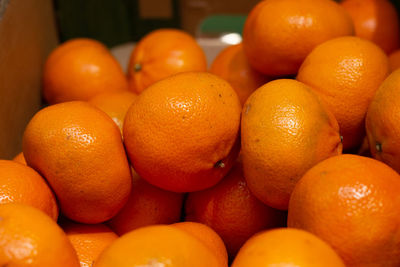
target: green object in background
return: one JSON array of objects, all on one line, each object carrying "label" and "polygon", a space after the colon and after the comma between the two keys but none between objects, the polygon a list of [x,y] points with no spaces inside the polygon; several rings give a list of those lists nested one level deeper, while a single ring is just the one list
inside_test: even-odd
[{"label": "green object in background", "polygon": [[199,29],[200,33],[210,34],[232,32],[242,34],[243,29],[245,21],[247,17],[246,15],[226,15],[220,14],[222,15],[213,15],[205,18],[200,25]]}]

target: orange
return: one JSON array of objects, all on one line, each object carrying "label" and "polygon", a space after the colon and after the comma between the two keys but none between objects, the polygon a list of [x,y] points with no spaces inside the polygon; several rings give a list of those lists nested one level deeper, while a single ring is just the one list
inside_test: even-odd
[{"label": "orange", "polygon": [[125,145],[131,162],[139,175],[150,183],[163,189],[178,192],[186,192],[200,190],[213,186],[227,173],[233,164],[238,152],[240,115],[241,109],[240,103],[236,93],[226,81],[212,74],[200,72],[187,72],[172,76],[154,84],[142,93],[133,104],[126,115],[123,132]]},{"label": "orange", "polygon": [[325,42],[314,49],[307,57],[300,68],[297,79],[311,87],[326,104],[329,109],[333,112],[339,124],[341,134],[343,137],[343,147],[345,150],[359,147],[365,134],[365,127],[364,122],[368,106],[375,92],[386,77],[389,72],[388,58],[382,50],[372,42],[356,37],[341,37]]},{"label": "orange", "polygon": [[170,225],[176,227],[187,232],[197,238],[210,248],[216,255],[221,260],[222,266],[228,266],[228,256],[226,248],[223,241],[219,235],[213,230],[209,227],[204,224],[200,223],[192,222],[180,222]]},{"label": "orange", "polygon": [[288,226],[303,229],[315,234],[332,246],[342,258],[347,266],[400,266],[400,232],[399,228],[400,220],[399,212],[400,208],[400,176],[388,166],[376,160],[370,158],[347,154],[328,159],[318,164],[309,170],[297,184],[290,199],[288,219]]},{"label": "orange", "polygon": [[70,267],[80,267],[79,262],[75,250],[62,230],[49,216],[37,209],[27,205],[12,203],[0,204],[0,266],[28,266],[43,267],[47,266]]},{"label": "orange", "polygon": [[242,106],[251,93],[259,87],[271,79],[251,68],[246,57],[244,53],[242,44],[236,44],[238,45],[229,46],[221,51],[217,56],[211,65],[210,72],[214,74],[219,76],[229,82],[238,95]]},{"label": "orange", "polygon": [[140,93],[149,86],[155,82],[177,73],[191,71],[207,71],[207,62],[206,57],[202,49],[197,43],[195,39],[184,31],[175,29],[159,29],[149,33],[139,41],[133,50],[129,61],[128,72],[129,85],[131,90]]},{"label": "orange", "polygon": [[127,91],[121,92],[108,92],[97,95],[89,100],[88,102],[93,105],[100,109],[109,115],[117,125],[120,129],[122,134],[122,132],[124,119],[127,112],[132,103],[136,99],[137,95],[131,92]]},{"label": "orange", "polygon": [[340,5],[331,0],[264,0],[257,4],[249,14],[245,23],[243,34],[243,43],[244,51],[248,59],[251,66],[258,71],[267,75],[274,76],[281,76],[285,75],[296,74],[302,62],[314,47],[330,39],[341,36],[352,35],[354,30],[352,21],[350,17]]},{"label": "orange", "polygon": [[222,265],[220,260],[213,251],[191,234],[176,227],[163,225],[142,227],[120,237],[103,252],[95,263],[93,267],[107,267],[156,266],[181,267],[223,267],[228,265]]},{"label": "orange", "polygon": [[392,72],[399,68],[400,68],[400,49],[399,49],[397,50],[396,50],[389,55],[389,61],[390,71]]},{"label": "orange", "polygon": [[0,160],[0,203],[19,203],[29,205],[39,209],[44,212],[54,220],[57,221],[58,215],[58,206],[54,195],[44,179],[34,170],[32,168],[16,162],[7,160]]},{"label": "orange", "polygon": [[24,157],[23,152],[21,152],[17,154],[13,159],[13,161],[15,161],[20,163],[26,165],[26,161]]},{"label": "orange", "polygon": [[330,246],[314,235],[302,230],[287,228],[280,228],[267,231],[257,234],[246,242],[239,252],[231,267],[269,266],[299,266],[303,267],[314,266],[341,267],[345,266],[342,260]]},{"label": "orange", "polygon": [[82,38],[76,38],[68,41],[62,44],[54,50],[52,52],[47,59],[43,71],[43,91],[44,97],[49,104],[52,104],[74,100],[87,100],[100,93],[127,90],[128,86],[127,80],[123,71],[116,59],[111,54],[109,50],[102,44],[95,40]]},{"label": "orange", "polygon": [[59,201],[61,210],[66,217],[79,222],[88,223],[99,223],[107,220],[114,216],[123,206],[127,200],[131,189],[131,176],[130,169],[118,127],[107,114],[85,102],[77,101],[72,101],[49,106],[36,113],[27,126],[23,138],[23,152],[28,164],[44,176],[54,191]]},{"label": "orange", "polygon": [[374,97],[368,109],[366,120],[366,129],[370,147],[370,151],[373,157],[387,164],[393,168],[398,172],[400,172],[400,139],[399,141],[400,128],[398,123],[400,119],[400,105],[398,101],[400,98],[400,70],[397,70],[390,74],[387,78],[381,85]]},{"label": "orange", "polygon": [[94,262],[95,262],[102,251],[106,248],[114,241],[119,237],[106,226],[102,224],[88,225],[69,222],[61,226],[62,227],[70,241],[77,253],[80,263],[81,267],[91,267]]},{"label": "orange", "polygon": [[384,50],[388,54],[399,48],[400,44],[400,31],[398,14],[394,5],[388,0],[345,0],[340,3],[350,15],[354,23],[355,31],[356,36],[369,40],[375,43]]},{"label": "orange", "polygon": [[265,205],[252,195],[247,186],[243,175],[241,162],[237,162],[232,169],[224,179],[214,187],[202,191],[190,193],[187,198],[185,205],[185,221],[194,221],[206,224],[216,231],[224,241],[231,259],[233,259],[237,252],[247,239],[259,231],[269,228],[283,226],[285,218],[284,213],[273,209]]},{"label": "orange", "polygon": [[290,195],[296,183],[307,170],[322,160],[335,155],[341,154],[342,148],[338,125],[335,118],[308,86],[298,81],[286,79],[280,79],[268,83],[256,90],[249,98],[243,108],[241,130],[241,137],[244,175],[251,192],[264,203],[274,208],[286,210],[288,206]]},{"label": "orange", "polygon": [[133,188],[128,200],[124,207],[120,210],[118,214],[111,219],[108,224],[117,234],[121,235],[140,227],[156,224],[168,224],[180,221],[183,202],[183,194],[163,190],[148,183],[135,173],[133,175]]}]

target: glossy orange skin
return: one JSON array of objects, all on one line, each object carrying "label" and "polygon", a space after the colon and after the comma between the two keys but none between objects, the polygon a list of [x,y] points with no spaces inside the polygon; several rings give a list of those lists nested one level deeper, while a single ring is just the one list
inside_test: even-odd
[{"label": "glossy orange skin", "polygon": [[215,185],[229,171],[238,153],[238,143],[241,106],[236,93],[226,81],[212,74],[200,72],[188,72],[172,76],[156,83],[144,91],[133,104],[126,115],[123,132],[125,145],[131,162],[135,170],[141,177],[150,183],[166,190],[178,192],[187,192],[201,190]]},{"label": "glossy orange skin", "polygon": [[267,231],[258,234],[249,239],[241,249],[233,262],[232,267],[267,266],[297,266],[306,267],[310,266],[344,267],[345,265],[341,259],[329,245],[314,235],[305,231],[289,228],[281,228]]},{"label": "glossy orange skin", "polygon": [[331,0],[265,0],[256,5],[249,14],[244,26],[243,37],[243,45],[245,53],[251,66],[258,71],[267,75],[274,76],[279,76],[296,74],[302,62],[314,47],[330,39],[341,36],[352,35],[354,34],[353,24],[350,17],[340,5]]},{"label": "glossy orange skin", "polygon": [[399,68],[400,68],[400,49],[393,51],[389,56],[389,61],[390,71],[392,72]]},{"label": "glossy orange skin", "polygon": [[126,234],[119,238],[109,247],[103,252],[95,263],[93,267],[121,267],[144,266],[195,267],[227,267],[227,265],[223,265],[214,252],[209,249],[204,243],[185,231],[173,226],[161,225],[154,225],[140,228]]},{"label": "glossy orange skin", "polygon": [[398,137],[400,133],[399,121],[400,119],[400,106],[398,102],[400,98],[400,70],[396,70],[386,78],[377,91],[368,109],[366,120],[366,129],[370,147],[370,152],[374,158],[387,164],[398,172],[400,172],[400,141]]},{"label": "glossy orange skin", "polygon": [[133,180],[132,191],[127,202],[121,210],[107,223],[117,234],[122,235],[128,232],[144,226],[159,224],[170,224],[180,221],[184,194],[167,191],[154,186],[150,184],[136,174],[138,173],[133,173]]},{"label": "glossy orange skin", "polygon": [[26,165],[26,161],[24,157],[23,152],[21,152],[17,154],[13,159],[13,161],[15,161],[20,163]]},{"label": "glossy orange skin", "polygon": [[9,203],[19,203],[32,206],[39,209],[44,212],[55,221],[57,221],[58,215],[58,206],[54,195],[44,179],[36,171],[29,167],[17,162],[6,160],[0,160],[0,204]]},{"label": "glossy orange skin", "polygon": [[62,225],[62,227],[74,248],[78,256],[80,263],[81,267],[91,267],[103,250],[113,243],[118,237],[111,229],[106,226],[102,224],[87,225],[69,222]]},{"label": "glossy orange skin", "polygon": [[124,119],[127,112],[130,107],[135,100],[137,95],[132,92],[128,91],[124,91],[120,92],[110,92],[104,93],[97,95],[89,100],[88,102],[93,105],[100,109],[109,115],[117,125],[120,129],[121,133],[122,133]]},{"label": "glossy orange skin", "polygon": [[197,43],[195,39],[184,31],[175,29],[159,29],[149,33],[139,41],[132,52],[129,62],[128,71],[128,75],[130,90],[139,94],[149,86],[154,83],[169,76],[182,72],[193,71],[207,71],[207,62],[206,57],[202,49]]},{"label": "glossy orange skin", "polygon": [[222,266],[228,266],[228,256],[226,248],[224,243],[220,236],[211,228],[204,224],[195,222],[181,222],[175,223],[170,225],[185,231],[195,237],[201,241],[212,250],[221,261]]},{"label": "glossy orange skin", "polygon": [[44,176],[56,194],[61,210],[65,216],[73,220],[84,223],[99,223],[107,220],[114,216],[123,206],[127,200],[131,190],[131,176],[130,169],[123,145],[120,132],[115,123],[102,111],[85,102],[73,101],[47,107],[36,113],[27,126],[23,138],[23,152],[28,164]]},{"label": "glossy orange skin", "polygon": [[341,4],[351,16],[355,27],[355,35],[373,42],[383,49],[388,54],[392,52],[400,47],[400,35],[399,18],[395,6],[388,0],[345,0],[341,2]]},{"label": "glossy orange skin", "polygon": [[0,266],[18,266],[22,267],[26,266],[35,267],[55,266],[64,267],[79,267],[79,261],[76,253],[72,245],[63,231],[51,218],[41,211],[33,207],[21,204],[11,203],[0,205]]},{"label": "glossy orange skin", "polygon": [[285,219],[285,214],[269,207],[265,205],[254,196],[247,187],[243,174],[241,162],[237,162],[225,178],[215,186],[206,190],[195,192],[189,194],[185,203],[185,220],[199,222],[208,225],[220,235],[226,245],[230,258],[233,259],[240,248],[252,235],[262,230],[279,226],[283,226]]},{"label": "glossy orange skin", "polygon": [[355,148],[361,145],[365,132],[365,116],[369,105],[377,89],[389,73],[389,65],[387,56],[381,49],[372,42],[356,37],[341,37],[325,42],[314,49],[306,58],[301,67],[297,76],[297,80],[302,82],[311,87],[326,104],[329,109],[333,112],[339,124],[341,134],[343,137],[343,147],[345,150]]},{"label": "glossy orange skin", "polygon": [[399,228],[400,220],[399,212],[400,208],[400,176],[392,169],[386,165],[374,159],[347,154],[328,159],[318,164],[308,171],[297,184],[290,199],[288,219],[288,226],[303,229],[315,234],[328,243],[334,248],[348,266],[400,266],[400,232]]},{"label": "glossy orange skin", "polygon": [[268,83],[258,89],[252,94],[244,105],[242,114],[241,135],[244,176],[251,192],[264,203],[274,208],[287,210],[290,195],[296,183],[306,171],[317,163],[331,156],[341,154],[342,147],[338,124],[335,118],[308,86],[295,80],[279,79]]},{"label": "glossy orange skin", "polygon": [[229,82],[238,95],[241,103],[243,105],[252,92],[262,85],[271,80],[270,78],[252,69],[244,53],[242,44],[238,44],[236,45],[228,46],[219,53],[211,65],[210,72],[224,79]]},{"label": "glossy orange skin", "polygon": [[46,61],[43,72],[43,94],[46,101],[51,104],[75,100],[87,100],[100,93],[107,92],[122,91],[128,89],[128,83],[121,67],[117,61],[103,44],[95,40],[83,38],[76,38],[68,41],[62,44],[52,51]]}]

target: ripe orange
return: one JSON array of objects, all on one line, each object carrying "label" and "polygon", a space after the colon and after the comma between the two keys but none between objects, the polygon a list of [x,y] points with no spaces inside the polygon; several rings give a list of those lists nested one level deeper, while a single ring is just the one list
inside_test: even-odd
[{"label": "ripe orange", "polygon": [[27,126],[23,138],[23,152],[28,164],[44,176],[54,191],[59,201],[62,212],[69,218],[76,221],[86,223],[100,223],[113,217],[123,206],[127,200],[131,189],[131,173],[119,130],[115,123],[102,111],[85,102],[73,101],[47,107],[37,112]]},{"label": "ripe orange", "polygon": [[389,61],[390,71],[392,72],[399,68],[400,68],[400,49],[399,49],[397,50],[396,50],[389,55]]},{"label": "ripe orange", "polygon": [[113,242],[119,237],[106,226],[102,224],[88,225],[69,222],[62,225],[62,227],[74,248],[75,249],[79,259],[81,267],[91,267],[103,250],[109,246]]},{"label": "ripe orange", "polygon": [[58,206],[54,195],[44,179],[34,170],[32,168],[16,162],[7,160],[0,160],[0,203],[19,203],[29,205],[39,209],[44,212],[54,220],[57,221],[58,215]]},{"label": "ripe orange", "polygon": [[368,106],[375,92],[389,73],[389,68],[388,59],[384,52],[372,42],[356,37],[341,37],[325,42],[314,49],[307,57],[300,68],[297,79],[311,87],[326,104],[329,109],[333,112],[339,124],[341,133],[343,137],[343,147],[345,150],[359,147],[365,134],[365,127],[364,122]]},{"label": "ripe orange", "polygon": [[189,194],[185,204],[185,220],[203,223],[209,226],[217,232],[223,240],[227,248],[230,258],[233,259],[237,252],[247,239],[259,231],[269,228],[283,226],[285,218],[284,213],[273,209],[265,205],[252,195],[247,186],[243,175],[241,162],[237,162],[225,178],[214,187],[198,192],[194,192]]},{"label": "ripe orange", "polygon": [[260,200],[271,207],[279,209],[287,209],[290,195],[296,183],[307,170],[322,160],[335,155],[341,154],[342,148],[338,125],[335,118],[308,86],[295,80],[279,79],[268,83],[256,90],[245,103],[242,114],[241,135],[244,174],[250,191]]},{"label": "ripe orange", "polygon": [[400,44],[400,31],[398,14],[394,5],[388,0],[345,0],[341,2],[341,4],[351,16],[354,23],[356,36],[369,40],[375,43],[384,50],[388,54],[399,48]]},{"label": "ripe orange", "polygon": [[37,209],[27,205],[12,203],[0,204],[0,266],[28,266],[43,267],[47,266],[68,267],[80,267],[79,262],[75,250],[62,230],[49,216]]},{"label": "ripe orange", "polygon": [[54,50],[52,52],[47,59],[44,67],[43,78],[43,94],[48,103],[52,104],[74,100],[87,100],[99,93],[127,90],[128,86],[127,80],[120,65],[105,46],[96,40],[81,38],[77,38],[68,41],[62,44]]},{"label": "ripe orange", "polygon": [[154,84],[142,93],[133,104],[126,115],[123,132],[125,145],[131,162],[139,175],[150,183],[166,190],[178,192],[186,192],[200,190],[215,185],[228,172],[235,160],[238,149],[238,140],[241,106],[236,93],[226,81],[212,74],[200,72],[187,72],[172,76]]},{"label": "ripe orange", "polygon": [[399,138],[400,130],[399,124],[400,116],[400,104],[398,101],[400,98],[400,70],[397,70],[390,74],[377,91],[368,109],[366,120],[366,128],[369,141],[371,154],[377,159],[384,162],[393,168],[398,172],[400,172],[400,142]]},{"label": "ripe orange", "polygon": [[217,258],[216,254],[203,243],[191,234],[176,227],[163,225],[142,227],[120,237],[103,252],[95,263],[93,267],[120,267],[143,266],[199,267],[222,267],[227,265],[221,265],[221,260]]},{"label": "ripe orange", "polygon": [[340,5],[331,0],[265,0],[256,5],[248,16],[244,27],[243,36],[243,44],[244,50],[251,66],[260,72],[272,76],[278,76],[296,74],[302,62],[314,47],[330,39],[341,36],[352,35],[354,30],[352,21],[350,17]]},{"label": "ripe orange", "polygon": [[13,161],[15,161],[25,165],[27,165],[26,162],[25,158],[24,157],[23,152],[21,152],[17,154],[13,159]]},{"label": "ripe orange", "polygon": [[388,166],[374,159],[349,154],[330,158],[318,164],[309,170],[297,184],[290,199],[288,219],[288,226],[303,229],[315,234],[332,246],[342,258],[347,266],[400,266],[400,218],[399,214],[400,206],[400,176]]},{"label": "ripe orange", "polygon": [[93,105],[100,109],[109,115],[117,125],[120,129],[122,134],[122,132],[124,119],[127,112],[129,108],[137,97],[137,95],[129,91],[124,91],[120,92],[108,92],[97,95],[89,100],[88,102]]},{"label": "ripe orange", "polygon": [[118,214],[111,219],[108,224],[117,234],[121,235],[140,227],[156,224],[168,224],[180,221],[183,202],[183,194],[163,190],[148,183],[135,173],[133,175],[133,188],[128,200],[124,207],[120,210]]},{"label": "ripe orange", "polygon": [[226,248],[223,241],[219,235],[211,228],[202,223],[190,222],[181,222],[170,225],[178,228],[185,231],[198,239],[204,243],[208,247],[212,250],[221,261],[221,266],[228,266],[228,256]]},{"label": "ripe orange", "polygon": [[232,267],[267,266],[314,266],[341,267],[345,266],[341,259],[329,245],[314,235],[308,232],[296,229],[286,228],[280,228],[267,231],[257,234],[246,242],[239,252],[232,265]]},{"label": "ripe orange", "polygon": [[207,61],[204,52],[193,37],[183,31],[175,29],[159,29],[148,34],[140,40],[132,52],[129,62],[128,71],[128,76],[130,89],[139,93],[155,82],[177,73],[191,71],[207,71]]},{"label": "ripe orange", "polygon": [[214,74],[219,76],[229,82],[238,95],[242,106],[253,91],[270,80],[268,77],[258,72],[251,68],[246,57],[244,53],[242,44],[236,44],[238,45],[229,46],[220,52],[211,65],[210,72]]}]

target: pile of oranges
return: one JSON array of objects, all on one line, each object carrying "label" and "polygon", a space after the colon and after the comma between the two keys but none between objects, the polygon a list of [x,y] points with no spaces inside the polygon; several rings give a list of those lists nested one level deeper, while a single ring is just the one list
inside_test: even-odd
[{"label": "pile of oranges", "polygon": [[92,39],[75,39],[63,43],[49,55],[43,70],[43,95],[48,105],[35,114],[27,126],[23,138],[23,151],[12,160],[0,160],[0,266],[187,267],[326,266],[400,266],[400,88],[400,36],[399,20],[395,8],[388,0],[345,0],[339,3],[332,0],[263,0],[247,16],[241,44],[228,47],[219,54],[208,70],[205,54],[194,38],[181,30],[161,29],[150,33],[140,40],[132,52],[126,74],[104,45]]}]

